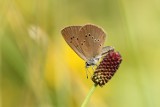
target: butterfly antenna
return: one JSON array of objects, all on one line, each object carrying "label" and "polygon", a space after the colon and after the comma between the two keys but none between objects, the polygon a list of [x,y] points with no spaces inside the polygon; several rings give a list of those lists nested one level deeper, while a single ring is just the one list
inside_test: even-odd
[{"label": "butterfly antenna", "polygon": [[86,76],[88,80],[88,73],[89,71],[87,67],[86,70]]}]

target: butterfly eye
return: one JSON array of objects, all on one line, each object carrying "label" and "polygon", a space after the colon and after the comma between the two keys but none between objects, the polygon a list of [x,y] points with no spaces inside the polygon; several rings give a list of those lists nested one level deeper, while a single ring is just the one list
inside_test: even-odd
[{"label": "butterfly eye", "polygon": [[98,39],[97,41],[99,42],[101,40]]}]

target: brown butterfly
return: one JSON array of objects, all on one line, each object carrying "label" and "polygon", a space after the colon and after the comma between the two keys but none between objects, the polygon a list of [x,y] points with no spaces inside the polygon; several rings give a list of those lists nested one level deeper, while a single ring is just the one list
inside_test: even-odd
[{"label": "brown butterfly", "polygon": [[83,26],[69,26],[64,28],[61,32],[65,40],[70,47],[74,50],[76,54],[84,60],[86,61],[86,67],[93,66],[91,65],[96,65],[99,60],[102,56],[102,55],[106,53],[110,50],[113,50],[113,47],[109,46],[103,47],[106,37],[106,33],[100,28],[95,25],[89,24],[87,24]]}]

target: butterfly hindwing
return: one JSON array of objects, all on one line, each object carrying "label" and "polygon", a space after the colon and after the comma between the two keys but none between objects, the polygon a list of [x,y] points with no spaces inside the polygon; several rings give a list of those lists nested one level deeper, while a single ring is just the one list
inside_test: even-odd
[{"label": "butterfly hindwing", "polygon": [[70,47],[74,50],[76,54],[80,56],[83,60],[86,60],[86,58],[83,53],[81,48],[79,46],[79,41],[78,43],[79,37],[78,33],[79,35],[79,28],[80,30],[81,26],[70,26],[68,27],[67,27],[63,29],[62,30],[61,32],[65,40]]}]

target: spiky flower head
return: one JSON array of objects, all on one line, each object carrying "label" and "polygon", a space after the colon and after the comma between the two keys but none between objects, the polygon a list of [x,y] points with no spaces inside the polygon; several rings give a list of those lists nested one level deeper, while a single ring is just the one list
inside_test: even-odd
[{"label": "spiky flower head", "polygon": [[94,83],[102,87],[103,86],[110,80],[115,73],[119,67],[120,64],[122,60],[122,58],[119,52],[115,52],[114,50],[110,50],[103,58],[99,65],[96,69],[94,73],[93,72],[92,80]]}]

